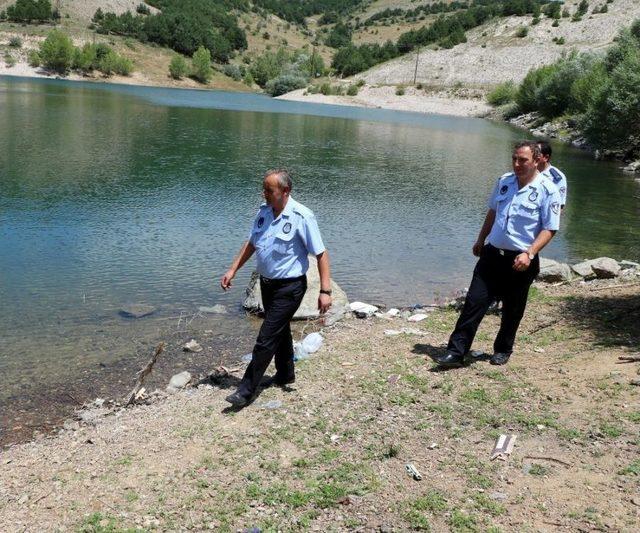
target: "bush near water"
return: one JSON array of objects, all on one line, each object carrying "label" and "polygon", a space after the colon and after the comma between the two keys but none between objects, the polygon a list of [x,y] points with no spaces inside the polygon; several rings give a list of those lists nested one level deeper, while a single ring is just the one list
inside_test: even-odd
[{"label": "bush near water", "polygon": [[28,61],[30,66],[35,67],[42,66],[60,74],[66,74],[70,69],[86,73],[97,70],[106,75],[116,74],[127,76],[133,71],[133,64],[131,60],[120,55],[107,45],[103,43],[96,44],[88,43],[80,47],[75,47],[70,37],[60,30],[54,29],[47,36],[40,46],[39,51],[33,50],[29,52]]},{"label": "bush near water", "polygon": [[561,117],[573,117],[578,126],[584,133],[588,142],[595,148],[622,151],[628,155],[640,156],[640,54],[640,19],[620,32],[614,45],[603,54],[571,52],[554,63],[530,70],[517,89],[508,83],[499,85],[488,96],[489,102],[494,105],[513,103],[515,108],[510,114],[537,112],[549,120]]}]

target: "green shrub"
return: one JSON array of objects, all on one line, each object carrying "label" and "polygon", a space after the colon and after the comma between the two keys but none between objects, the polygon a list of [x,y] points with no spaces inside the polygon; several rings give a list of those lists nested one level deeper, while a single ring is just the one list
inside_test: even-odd
[{"label": "green shrub", "polygon": [[4,59],[5,65],[9,68],[15,66],[16,62],[17,62],[14,56],[7,51],[5,51],[4,55]]},{"label": "green shrub", "polygon": [[45,67],[54,71],[64,74],[72,65],[74,54],[74,47],[70,38],[60,30],[54,29],[47,36],[40,46],[40,55],[42,63]]},{"label": "green shrub", "polygon": [[273,96],[279,96],[288,92],[306,87],[307,83],[307,79],[301,76],[292,74],[284,74],[268,81],[265,87],[266,92]]},{"label": "green shrub", "polygon": [[524,26],[520,26],[517,30],[516,32],[516,36],[519,38],[523,38],[527,36],[528,34],[528,27]]},{"label": "green shrub", "polygon": [[609,79],[606,71],[603,61],[595,61],[584,75],[575,80],[571,87],[570,94],[570,110],[577,113],[583,113],[594,104],[596,99],[603,89]]},{"label": "green shrub", "polygon": [[557,68],[554,64],[533,69],[528,72],[518,89],[516,97],[516,102],[521,112],[525,113],[537,110],[537,93],[539,89],[553,74]]},{"label": "green shrub", "polygon": [[223,73],[227,76],[231,78],[236,81],[242,80],[243,75],[240,67],[234,64],[228,64],[223,66]]},{"label": "green shrub", "polygon": [[108,76],[115,73],[119,75],[128,76],[133,69],[133,64],[130,60],[121,56],[111,49],[107,54],[100,59],[98,64],[98,68],[104,75]]},{"label": "green shrub", "polygon": [[405,93],[405,87],[403,86],[398,86],[395,91],[395,94],[398,96],[403,96]]},{"label": "green shrub", "polygon": [[621,149],[636,155],[640,154],[640,93],[638,89],[640,85],[640,51],[635,54],[629,54],[616,66],[609,76],[608,82],[602,85],[585,115],[583,125],[588,140],[596,146],[611,149]]},{"label": "green shrub", "polygon": [[359,88],[357,84],[353,84],[348,87],[347,92],[346,94],[349,96],[355,96],[358,94]]},{"label": "green shrub", "polygon": [[176,54],[172,58],[169,66],[169,70],[170,76],[174,79],[179,79],[188,75],[189,73],[189,68],[185,58],[181,55]]},{"label": "green shrub", "polygon": [[243,83],[250,87],[252,87],[253,86],[255,82],[251,73],[250,70],[246,70],[245,74],[243,78]]},{"label": "green shrub", "polygon": [[23,43],[21,38],[17,36],[14,36],[10,38],[9,42],[9,46],[15,48],[21,48]]},{"label": "green shrub", "polygon": [[198,81],[206,85],[210,81],[213,74],[211,66],[211,55],[209,50],[201,46],[197,49],[192,58],[192,76]]},{"label": "green shrub", "polygon": [[501,106],[515,101],[518,89],[513,81],[507,81],[500,84],[493,89],[487,96],[487,102],[493,106]]},{"label": "green shrub", "polygon": [[559,27],[559,20],[557,19],[552,23],[552,27]]},{"label": "green shrub", "polygon": [[40,66],[42,61],[39,52],[36,50],[31,50],[28,52],[27,59],[28,63],[32,68],[36,68]]},{"label": "green shrub", "polygon": [[74,52],[73,68],[87,72],[98,68],[98,54],[97,56],[98,48],[96,44],[88,43],[81,48],[76,48]]},{"label": "green shrub", "polygon": [[553,65],[553,69],[550,73],[540,84],[536,92],[536,107],[546,118],[553,118],[564,114],[569,108],[571,104],[571,89],[575,81],[582,77],[590,66],[591,59],[587,56],[579,56],[575,54],[560,60]]},{"label": "green shrub", "polygon": [[330,84],[325,82],[320,87],[320,93],[324,95],[330,95],[334,93]]}]

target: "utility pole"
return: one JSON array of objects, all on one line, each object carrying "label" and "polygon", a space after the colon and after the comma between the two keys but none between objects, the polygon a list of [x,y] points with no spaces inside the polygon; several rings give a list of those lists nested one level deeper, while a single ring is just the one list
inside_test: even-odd
[{"label": "utility pole", "polygon": [[415,87],[417,79],[417,74],[419,58],[419,47],[417,47],[416,50],[416,60],[414,74],[413,84]]}]

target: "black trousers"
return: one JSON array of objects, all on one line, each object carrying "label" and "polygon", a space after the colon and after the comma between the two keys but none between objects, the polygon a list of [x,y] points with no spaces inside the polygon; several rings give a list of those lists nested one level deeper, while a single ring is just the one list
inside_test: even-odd
[{"label": "black trousers", "polygon": [[494,342],[494,352],[512,354],[516,333],[525,310],[530,286],[539,272],[539,256],[535,257],[526,271],[520,272],[513,269],[513,262],[520,252],[502,251],[490,245],[485,245],[474,270],[472,281],[467,294],[464,306],[453,333],[451,334],[447,348],[448,352],[461,356],[466,355],[470,349],[478,327],[491,304],[498,300],[502,300],[502,312],[500,328]]},{"label": "black trousers", "polygon": [[290,321],[300,305],[307,288],[307,281],[306,276],[292,279],[260,279],[262,298],[265,314],[252,355],[252,360],[248,366],[243,377],[238,390],[243,396],[252,396],[257,389],[271,361],[275,357],[276,377],[282,381],[287,381],[294,376],[294,356],[293,343],[290,326]]}]

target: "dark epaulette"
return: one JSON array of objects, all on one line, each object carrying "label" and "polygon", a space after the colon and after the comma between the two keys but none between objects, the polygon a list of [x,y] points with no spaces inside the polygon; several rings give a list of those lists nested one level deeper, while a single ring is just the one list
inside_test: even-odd
[{"label": "dark epaulette", "polygon": [[562,180],[562,176],[558,170],[553,167],[550,167],[549,172],[553,179],[553,182],[557,184],[559,182]]}]

